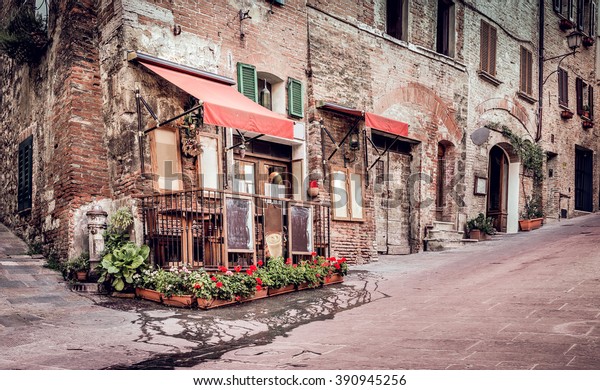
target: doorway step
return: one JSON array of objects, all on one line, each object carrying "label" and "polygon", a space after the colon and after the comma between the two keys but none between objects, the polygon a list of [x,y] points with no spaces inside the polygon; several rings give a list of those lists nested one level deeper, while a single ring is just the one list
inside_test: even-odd
[{"label": "doorway step", "polygon": [[464,238],[465,234],[464,231],[457,231],[453,222],[434,221],[432,225],[426,226],[426,237],[424,240],[424,251],[441,251],[449,249],[461,247],[469,244],[478,242],[478,240]]}]

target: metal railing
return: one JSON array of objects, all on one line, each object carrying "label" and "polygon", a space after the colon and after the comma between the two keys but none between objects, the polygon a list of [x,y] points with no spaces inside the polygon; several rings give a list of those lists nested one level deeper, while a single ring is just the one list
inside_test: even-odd
[{"label": "metal railing", "polygon": [[[208,189],[198,189],[140,197],[144,223],[144,240],[151,248],[152,262],[158,266],[165,267],[186,265],[195,268],[215,269],[220,266],[231,267],[237,265],[247,267],[258,260],[265,259],[273,253],[292,258],[294,262],[310,257],[310,252],[315,252],[319,255],[330,256],[330,206],[321,203],[296,201],[291,199],[275,198],[260,195],[244,194]],[[274,251],[265,238],[273,232],[280,243]],[[239,205],[248,207],[245,215],[240,209]],[[292,222],[301,221],[294,224],[295,228],[291,230]],[[302,208],[304,213],[296,212]],[[243,200],[236,204],[236,199]],[[304,216],[303,220],[296,215]]]}]

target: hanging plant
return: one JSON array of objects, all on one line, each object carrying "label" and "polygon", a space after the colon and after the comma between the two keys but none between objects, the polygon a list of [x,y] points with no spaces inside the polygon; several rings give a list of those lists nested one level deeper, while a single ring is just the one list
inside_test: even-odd
[{"label": "hanging plant", "polygon": [[37,63],[42,56],[49,42],[46,25],[40,16],[36,16],[33,10],[27,9],[21,9],[10,17],[0,25],[0,51],[21,64],[26,63]]},{"label": "hanging plant", "polygon": [[511,144],[514,148],[521,159],[524,168],[531,171],[536,180],[542,181],[544,176],[543,167],[543,163],[545,158],[545,154],[542,148],[538,145],[515,134],[506,126],[502,126],[502,134],[509,139]]},{"label": "hanging plant", "polygon": [[[201,145],[199,143],[197,137],[197,133],[202,124],[202,116],[201,112],[194,112],[186,115],[177,122],[177,126],[179,127],[181,136],[181,146],[183,154],[189,157],[197,157],[202,151]],[[196,101],[192,98],[186,105],[185,109],[188,110],[196,105]]]}]

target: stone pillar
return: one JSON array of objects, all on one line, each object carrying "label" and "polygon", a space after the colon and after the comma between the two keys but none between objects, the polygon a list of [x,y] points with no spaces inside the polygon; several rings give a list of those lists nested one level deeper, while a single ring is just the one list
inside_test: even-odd
[{"label": "stone pillar", "polygon": [[90,265],[90,272],[89,274],[92,279],[97,276],[96,269],[100,262],[100,253],[104,251],[104,239],[103,234],[107,227],[107,212],[104,211],[100,205],[94,205],[90,211],[86,213],[88,220],[89,247]]}]

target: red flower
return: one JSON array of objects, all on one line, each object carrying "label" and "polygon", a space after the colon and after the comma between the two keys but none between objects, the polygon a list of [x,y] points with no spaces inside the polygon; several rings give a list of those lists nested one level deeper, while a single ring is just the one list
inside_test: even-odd
[{"label": "red flower", "polygon": [[216,287],[219,288],[221,288],[223,285],[223,283],[219,281],[219,282],[216,283]]},{"label": "red flower", "polygon": [[236,295],[235,300],[239,302],[240,300],[241,302],[241,296],[237,296]]},{"label": "red flower", "polygon": [[214,282],[218,281],[216,280],[218,279],[214,276],[211,276],[211,280]]},{"label": "red flower", "polygon": [[263,283],[261,279],[257,277],[256,280],[256,281],[258,285],[262,285],[262,283]]},{"label": "red flower", "polygon": [[341,262],[340,263],[346,262],[348,260],[344,257],[343,257],[337,261]]},{"label": "red flower", "polygon": [[249,269],[252,271],[256,271],[257,269],[257,267],[256,266],[252,264],[253,265],[250,265]]},{"label": "red flower", "polygon": [[321,275],[317,273],[316,276],[317,277],[319,277],[317,278],[321,277]]},{"label": "red flower", "polygon": [[201,285],[199,283],[195,283],[197,284],[194,284],[193,288],[196,289],[200,289],[201,287]]},{"label": "red flower", "polygon": [[334,263],[334,267],[339,270],[341,267],[339,264],[340,263],[335,262],[337,263]]},{"label": "red flower", "polygon": [[297,268],[297,264],[293,264],[292,266],[293,268]]},{"label": "red flower", "polygon": [[317,253],[313,251],[312,253],[311,251],[311,256],[313,257],[317,255]]},{"label": "red flower", "polygon": [[227,267],[221,266],[219,266],[218,269],[220,272],[227,272]]},{"label": "red flower", "polygon": [[315,259],[314,261],[313,259],[313,263],[316,264],[319,262]]},{"label": "red flower", "polygon": [[252,275],[254,272],[250,267],[247,271],[246,269],[246,273],[249,275]]},{"label": "red flower", "polygon": [[241,271],[241,267],[242,266],[238,265],[234,267],[234,269],[236,272],[240,272]]},{"label": "red flower", "polygon": [[257,291],[261,291],[262,290],[262,286],[261,285],[257,285],[256,288]]},{"label": "red flower", "polygon": [[318,188],[318,182],[315,180],[313,180],[309,182],[309,187],[312,188]]},{"label": "red flower", "polygon": [[287,258],[286,263],[286,264],[290,265],[288,264],[292,264],[292,262],[293,262],[291,258]]},{"label": "red flower", "polygon": [[257,264],[258,264],[259,267],[262,267],[263,265],[263,261],[262,260],[258,260]]}]

